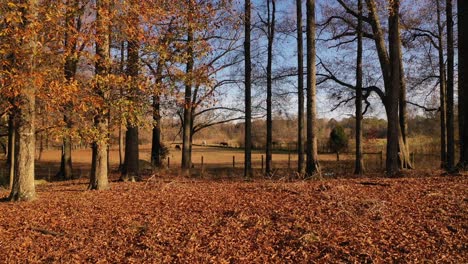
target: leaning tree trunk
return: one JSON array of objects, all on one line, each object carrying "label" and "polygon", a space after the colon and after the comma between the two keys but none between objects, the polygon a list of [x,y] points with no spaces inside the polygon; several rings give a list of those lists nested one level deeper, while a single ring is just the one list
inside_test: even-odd
[{"label": "leaning tree trunk", "polygon": [[440,111],[440,148],[441,168],[446,168],[447,154],[447,149],[446,142],[447,138],[446,113],[446,85],[445,68],[443,46],[443,28],[441,18],[440,1],[438,0],[436,1],[437,11],[437,16],[438,38],[438,55],[439,73],[439,77]]},{"label": "leaning tree trunk", "polygon": [[108,183],[107,145],[108,127],[107,112],[108,110],[105,104],[108,97],[107,85],[106,84],[109,71],[109,51],[108,16],[110,16],[110,0],[96,0],[97,11],[96,12],[96,51],[97,59],[95,72],[99,80],[95,87],[95,95],[99,97],[103,101],[103,105],[97,106],[94,118],[94,126],[97,132],[97,138],[94,139],[92,150],[92,162],[90,178],[88,189],[95,190],[103,190],[109,188]]},{"label": "leaning tree trunk", "polygon": [[459,100],[458,104],[459,114],[459,123],[460,145],[460,158],[458,167],[464,170],[468,170],[468,128],[465,127],[468,125],[468,103],[468,72],[467,68],[468,56],[467,48],[468,42],[468,33],[465,26],[459,26],[468,24],[467,13],[467,0],[458,0],[458,13],[458,64],[458,86]]},{"label": "leaning tree trunk", "polygon": [[316,101],[316,74],[315,57],[316,53],[315,46],[315,0],[307,0],[306,4],[307,10],[307,24],[306,28],[307,42],[307,157],[306,172],[309,178],[310,177],[315,174],[320,174],[320,167],[318,162],[317,143],[317,125],[316,118],[317,120]]},{"label": "leaning tree trunk", "polygon": [[399,171],[398,157],[399,143],[399,134],[400,130],[398,113],[399,109],[399,99],[401,82],[400,73],[400,49],[399,18],[398,14],[399,10],[399,0],[394,0],[391,4],[389,19],[389,39],[391,70],[391,86],[386,92],[386,98],[385,107],[387,114],[387,148],[386,167],[388,176],[395,176]]},{"label": "leaning tree trunk", "polygon": [[356,122],[355,139],[356,143],[355,156],[355,167],[354,174],[361,175],[364,173],[363,153],[362,148],[362,121],[363,117],[362,108],[362,102],[363,98],[362,93],[362,48],[362,0],[358,0],[358,15],[357,40],[357,48],[356,71],[356,89],[355,110]]},{"label": "leaning tree trunk", "polygon": [[454,170],[455,154],[454,123],[454,50],[453,27],[452,0],[447,0],[446,3],[447,34],[447,166],[446,170],[450,172]]},{"label": "leaning tree trunk", "polygon": [[[267,67],[267,97],[266,101],[267,115],[267,120],[266,125],[267,129],[266,138],[266,167],[265,174],[270,175],[272,171],[272,70],[273,50],[273,46],[275,26],[275,15],[276,9],[274,0],[267,0],[268,17],[267,21],[268,35],[268,44]],[[272,9],[270,12],[270,2]]]},{"label": "leaning tree trunk", "polygon": [[245,147],[244,152],[245,153],[244,157],[245,161],[244,168],[244,177],[248,179],[252,177],[251,152],[252,145],[251,136],[251,116],[252,112],[251,101],[251,49],[250,45],[251,37],[251,0],[245,0],[244,29],[245,38],[244,43],[245,70],[245,120],[244,143]]},{"label": "leaning tree trunk", "polygon": [[298,167],[297,170],[300,176],[305,174],[304,160],[304,93],[303,58],[303,52],[302,15],[302,0],[296,0],[297,26],[297,34],[298,66],[298,116],[297,139]]}]

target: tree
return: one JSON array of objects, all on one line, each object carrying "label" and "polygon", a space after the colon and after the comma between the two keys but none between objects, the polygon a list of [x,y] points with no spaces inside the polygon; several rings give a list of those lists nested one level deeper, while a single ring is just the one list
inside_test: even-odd
[{"label": "tree", "polygon": [[[129,79],[131,87],[129,93],[129,102],[131,106],[138,103],[139,97],[138,79],[139,71],[139,49],[140,49],[138,37],[139,33],[139,18],[138,20],[139,12],[138,3],[130,1],[127,31],[128,40],[127,51],[127,75]],[[122,171],[121,180],[126,181],[135,181],[139,174],[139,147],[138,126],[136,121],[129,119],[127,122],[127,129],[125,137],[125,157]],[[126,111],[131,111],[131,107]]]},{"label": "tree", "polygon": [[466,26],[468,22],[467,17],[467,2],[463,0],[457,0],[458,16],[458,83],[459,103],[458,101],[459,113],[459,122],[460,144],[460,159],[458,167],[467,171],[468,165],[468,129],[465,127],[468,123],[468,102],[468,73],[467,69],[468,54],[467,50],[468,40],[468,33],[466,30]]},{"label": "tree", "polygon": [[95,67],[96,81],[94,90],[98,103],[95,110],[94,117],[94,128],[96,131],[96,135],[92,144],[92,159],[89,189],[94,190],[104,190],[109,188],[108,183],[107,145],[108,135],[108,114],[109,109],[106,105],[106,100],[109,95],[108,87],[109,69],[109,33],[110,11],[110,0],[96,0],[96,44],[95,42],[97,59]]},{"label": "tree", "polygon": [[251,121],[252,117],[251,92],[251,74],[252,70],[251,63],[251,52],[250,48],[251,36],[251,0],[245,0],[244,7],[244,33],[245,37],[244,42],[245,72],[245,130],[244,134],[245,140],[245,147],[244,151],[245,153],[244,178],[252,178],[251,152],[252,143],[251,138],[251,131],[252,125]]},{"label": "tree", "polygon": [[267,12],[268,12],[266,25],[267,27],[268,50],[267,59],[267,67],[266,71],[267,77],[267,97],[266,101],[267,113],[267,121],[266,125],[267,129],[266,142],[266,167],[265,173],[270,176],[272,169],[272,72],[273,50],[273,45],[275,30],[275,17],[276,9],[275,0],[267,0]]},{"label": "tree", "polygon": [[452,9],[453,9],[451,0],[447,0],[446,3],[447,34],[447,158],[446,169],[450,172],[454,170],[455,154],[454,123],[454,54],[453,23],[453,18]]},{"label": "tree", "polygon": [[440,138],[441,143],[440,147],[441,157],[441,168],[446,168],[447,157],[447,147],[446,143],[447,139],[446,132],[447,134],[446,111],[446,86],[445,67],[443,45],[443,28],[441,18],[441,14],[440,1],[436,0],[437,10],[437,25],[438,31],[437,38],[438,42],[437,49],[438,50],[439,78],[440,110],[440,129],[441,133]]},{"label": "tree", "polygon": [[298,174],[303,175],[305,171],[304,164],[304,137],[303,133],[304,129],[304,95],[303,56],[303,36],[302,32],[303,28],[302,23],[302,0],[296,0],[296,10],[297,45],[298,67],[297,71],[298,75],[298,120],[297,134],[298,167]]},{"label": "tree", "polygon": [[348,138],[342,126],[335,126],[330,133],[329,143],[332,150],[336,153],[337,157],[337,161],[339,161],[340,160],[339,155],[340,152],[344,150],[348,147]]},{"label": "tree", "polygon": [[355,155],[355,169],[354,174],[361,175],[364,173],[363,155],[362,146],[362,121],[363,117],[362,108],[362,54],[362,6],[362,0],[358,0],[358,14],[357,37],[357,49],[356,72],[356,84],[355,115],[356,121],[355,140],[356,144]]},{"label": "tree", "polygon": [[24,82],[18,82],[19,87],[18,96],[14,99],[18,106],[15,123],[17,146],[16,156],[13,161],[14,171],[14,175],[9,199],[13,201],[27,201],[35,199],[36,195],[34,180],[35,175],[34,171],[35,147],[35,108],[37,83],[36,68],[36,55],[39,50],[38,35],[38,0],[30,0],[25,3],[24,7],[17,6],[21,15],[22,19],[15,25],[22,36],[21,47],[16,54],[13,55],[16,63],[12,66],[27,78]]},{"label": "tree", "polygon": [[317,145],[317,126],[316,121],[317,117],[316,104],[316,80],[315,51],[315,0],[307,0],[306,4],[307,12],[307,24],[306,28],[307,42],[307,159],[306,172],[309,177],[317,173],[320,173],[320,167],[318,162]]}]

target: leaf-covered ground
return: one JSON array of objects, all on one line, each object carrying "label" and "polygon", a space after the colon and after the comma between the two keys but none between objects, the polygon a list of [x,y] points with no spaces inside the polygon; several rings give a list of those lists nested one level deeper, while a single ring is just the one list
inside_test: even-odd
[{"label": "leaf-covered ground", "polygon": [[[138,183],[111,183],[111,191],[86,191],[86,180],[43,184],[38,186],[38,199],[28,203],[0,203],[0,263],[57,263],[247,263],[373,263],[408,262],[467,263],[468,256],[468,177],[425,177],[390,179],[350,179],[315,181],[285,182],[259,181],[250,182],[234,181],[210,181],[179,178],[167,179],[152,178]],[[0,192],[1,197],[8,196],[5,190]]]}]

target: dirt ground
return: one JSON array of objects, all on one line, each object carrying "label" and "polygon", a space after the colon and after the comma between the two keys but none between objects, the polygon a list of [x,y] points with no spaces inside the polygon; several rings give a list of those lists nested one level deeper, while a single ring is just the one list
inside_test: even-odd
[{"label": "dirt ground", "polygon": [[[465,263],[468,258],[468,180],[467,176],[449,177],[422,177],[416,173],[406,178],[392,179],[372,178],[299,181],[292,182],[261,180],[246,182],[239,180],[202,180],[190,178],[161,176],[147,177],[136,183],[112,182],[109,191],[86,191],[87,179],[42,184],[37,186],[38,199],[31,202],[12,203],[0,202],[0,263]],[[8,191],[2,190],[0,197],[7,197]],[[112,175],[114,181],[119,175]]]}]

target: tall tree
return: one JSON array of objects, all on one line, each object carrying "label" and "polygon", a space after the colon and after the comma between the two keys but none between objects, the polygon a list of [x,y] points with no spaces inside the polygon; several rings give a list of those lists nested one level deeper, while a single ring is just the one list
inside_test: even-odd
[{"label": "tall tree", "polygon": [[458,104],[459,114],[459,123],[460,145],[460,158],[458,167],[464,170],[468,169],[468,130],[466,127],[468,124],[468,102],[468,67],[467,69],[468,55],[467,49],[468,41],[468,33],[465,25],[468,25],[467,12],[467,1],[463,0],[457,0],[458,16],[458,86],[459,100]]},{"label": "tall tree", "polygon": [[304,94],[303,57],[303,52],[302,13],[302,0],[296,0],[296,21],[297,35],[298,71],[298,121],[297,140],[298,162],[298,172],[301,176],[305,173],[304,160],[304,103]]},{"label": "tall tree", "polygon": [[454,124],[454,49],[453,28],[454,26],[452,10],[453,8],[452,4],[452,0],[447,0],[446,3],[447,34],[447,161],[446,168],[449,172],[454,170],[455,154]]},{"label": "tall tree", "polygon": [[316,53],[315,46],[315,0],[307,0],[306,4],[307,14],[307,24],[306,28],[307,42],[307,159],[306,172],[309,177],[317,173],[320,173],[320,167],[318,162],[317,143],[317,125],[316,118],[317,120],[316,99],[316,74],[315,57]]},{"label": "tall tree", "polygon": [[[78,38],[77,34],[79,33],[81,25],[81,15],[79,11],[80,7],[80,0],[68,0],[65,4],[66,11],[65,18],[65,28],[64,45],[66,54],[64,68],[64,73],[67,84],[71,84],[74,81],[77,69],[77,65],[79,60],[78,49]],[[67,180],[72,179],[73,175],[72,164],[72,138],[70,134],[73,124],[72,118],[73,106],[71,101],[65,104],[64,109],[64,116],[63,118],[67,131],[63,138],[62,148],[61,163],[60,169],[56,176],[59,180]]]},{"label": "tall tree", "polygon": [[187,52],[186,71],[185,88],[183,128],[183,137],[182,158],[182,162],[181,166],[184,171],[189,174],[192,163],[191,164],[192,134],[192,129],[193,125],[192,118],[192,84],[194,65],[194,34],[192,25],[193,21],[193,5],[192,1],[188,1],[187,29]]},{"label": "tall tree", "polygon": [[22,18],[18,26],[23,33],[25,33],[21,41],[21,51],[25,54],[19,54],[16,58],[15,68],[27,76],[27,80],[21,83],[19,94],[15,100],[18,105],[18,111],[15,129],[18,142],[15,160],[14,164],[15,168],[13,180],[9,199],[13,201],[26,201],[33,200],[36,196],[34,180],[35,174],[34,170],[35,148],[35,124],[36,82],[35,78],[36,64],[36,55],[38,51],[38,25],[37,21],[38,17],[38,0],[28,0],[25,4],[19,11]]},{"label": "tall tree", "polygon": [[[129,29],[127,33],[128,37],[127,54],[127,76],[130,80],[131,87],[129,93],[130,104],[134,105],[138,103],[139,95],[138,80],[137,82],[139,71],[139,49],[140,49],[138,37],[139,33],[139,20],[138,22],[139,11],[138,7],[139,3],[135,1],[134,2],[130,1],[129,15],[128,20],[129,24],[127,28]],[[135,120],[127,120],[127,130],[125,136],[125,155],[124,164],[122,170],[121,180],[126,181],[135,181],[139,174],[139,144],[138,127]]]},{"label": "tall tree", "polygon": [[266,101],[267,113],[267,121],[266,125],[267,129],[266,142],[266,174],[270,176],[272,169],[272,74],[273,52],[273,46],[275,30],[275,17],[276,9],[275,0],[267,0],[267,34],[268,42],[267,67],[266,71],[267,75],[267,97]]},{"label": "tall tree", "polygon": [[97,82],[95,86],[95,93],[100,102],[95,111],[94,118],[94,126],[97,135],[92,144],[92,159],[90,181],[88,188],[92,190],[103,190],[109,188],[108,183],[107,145],[108,135],[108,107],[106,106],[108,95],[108,89],[107,85],[109,72],[109,36],[110,10],[110,0],[96,0],[96,43],[95,43],[97,59],[95,66],[95,71]]},{"label": "tall tree", "polygon": [[443,44],[443,27],[441,19],[441,13],[440,0],[436,0],[437,16],[437,24],[438,32],[437,36],[438,44],[437,50],[438,50],[439,79],[440,109],[440,129],[441,133],[440,138],[441,168],[445,168],[447,159],[447,149],[446,142],[447,138],[446,113],[446,87],[445,66]]},{"label": "tall tree", "polygon": [[357,49],[356,72],[356,84],[355,113],[356,122],[355,139],[356,144],[355,155],[355,169],[354,174],[361,175],[364,173],[363,155],[362,146],[362,121],[363,117],[362,108],[362,102],[363,98],[362,93],[362,54],[363,50],[362,43],[362,0],[358,0],[358,14],[357,37]]},{"label": "tall tree", "polygon": [[245,69],[245,133],[244,137],[245,141],[245,154],[244,177],[247,178],[252,178],[251,149],[252,145],[251,136],[251,131],[252,125],[251,121],[252,117],[251,90],[251,74],[252,70],[251,63],[251,48],[250,44],[251,40],[251,0],[245,0],[244,11],[244,32],[245,36],[244,43]]},{"label": "tall tree", "polygon": [[399,171],[398,157],[399,143],[399,134],[400,130],[399,125],[399,117],[398,113],[399,109],[399,100],[401,85],[401,76],[400,55],[401,51],[399,25],[399,0],[390,1],[389,16],[389,34],[390,76],[390,85],[386,95],[386,109],[388,122],[387,123],[387,152],[386,167],[388,176],[395,176]]}]

